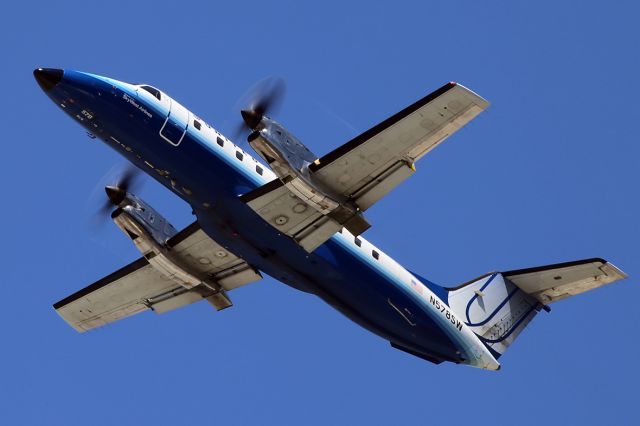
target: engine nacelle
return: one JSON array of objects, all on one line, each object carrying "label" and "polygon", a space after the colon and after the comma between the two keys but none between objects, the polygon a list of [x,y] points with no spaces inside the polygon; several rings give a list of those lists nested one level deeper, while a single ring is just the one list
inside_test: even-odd
[{"label": "engine nacelle", "polygon": [[[177,231],[167,220],[154,209],[142,200],[133,194],[127,193],[124,199],[112,214],[112,218],[116,224],[121,229],[134,241],[144,233],[158,245],[165,245],[166,241],[175,235]],[[134,222],[123,221],[123,218],[118,219],[123,212]]]},{"label": "engine nacelle", "polygon": [[344,226],[354,235],[359,235],[370,227],[357,206],[351,199],[333,191],[314,179],[309,167],[318,157],[314,154],[293,135],[277,122],[264,115],[256,128],[249,136],[248,141],[252,147],[269,165],[274,172],[289,190],[308,205],[324,215],[328,216]]}]

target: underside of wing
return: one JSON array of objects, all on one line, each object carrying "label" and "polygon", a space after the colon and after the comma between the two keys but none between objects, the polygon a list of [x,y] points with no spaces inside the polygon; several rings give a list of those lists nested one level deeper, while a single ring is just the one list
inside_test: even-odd
[{"label": "underside of wing", "polygon": [[223,247],[205,233],[196,221],[167,241],[166,245],[168,250],[175,262],[195,275],[202,280],[210,280],[215,282],[225,291],[229,291],[263,278],[256,269]]},{"label": "underside of wing", "polygon": [[97,282],[81,290],[54,304],[56,311],[77,331],[82,332],[129,316],[154,307],[160,312],[168,310],[167,300],[176,307],[203,299],[195,295],[158,272],[149,264],[145,258],[141,258],[136,261],[105,277]]},{"label": "underside of wing", "polygon": [[621,279],[626,278],[626,274],[604,259],[594,258],[583,260],[505,272],[501,274],[507,278],[526,293],[534,297],[543,304],[548,304],[612,283]]},{"label": "underside of wing", "polygon": [[367,209],[414,172],[414,163],[474,118],[488,107],[489,103],[469,89],[456,83],[449,83],[380,123],[340,147],[317,160],[308,167],[313,174],[313,178],[340,194],[353,199],[361,210]]},{"label": "underside of wing", "polygon": [[311,252],[327,240],[342,228],[342,225],[309,206],[302,200],[287,189],[282,182],[277,179],[243,196],[240,198],[268,223],[283,233],[291,237],[307,251]]},{"label": "underside of wing", "polygon": [[83,332],[149,309],[157,313],[163,313],[205,299],[218,310],[233,306],[226,292],[261,279],[260,273],[241,259],[229,252],[209,237],[194,223],[170,238],[160,252],[149,252],[143,257],[53,305],[56,310],[76,331]]}]

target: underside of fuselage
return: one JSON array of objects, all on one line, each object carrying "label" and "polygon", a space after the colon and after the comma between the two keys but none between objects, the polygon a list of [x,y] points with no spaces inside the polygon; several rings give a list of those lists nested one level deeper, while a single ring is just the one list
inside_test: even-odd
[{"label": "underside of fuselage", "polygon": [[316,295],[358,324],[409,352],[436,361],[466,362],[461,349],[405,290],[377,268],[374,262],[342,238],[333,238],[311,253],[305,251],[289,237],[280,233],[237,197],[265,183],[264,177],[238,166],[233,157],[221,155],[215,140],[206,139],[198,129],[189,126],[177,146],[160,137],[160,131],[167,118],[167,112],[137,94],[134,86],[90,74],[66,70],[62,73],[54,71],[41,71],[36,77],[49,97],[94,137],[103,141],[132,163],[190,204],[203,230],[212,238],[245,261],[291,287]]}]

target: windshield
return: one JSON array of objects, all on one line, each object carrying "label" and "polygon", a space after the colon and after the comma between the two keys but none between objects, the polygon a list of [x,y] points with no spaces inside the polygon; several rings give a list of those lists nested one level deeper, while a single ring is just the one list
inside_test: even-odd
[{"label": "windshield", "polygon": [[141,85],[140,88],[150,93],[159,100],[161,100],[161,92],[157,89],[151,86],[145,85]]}]

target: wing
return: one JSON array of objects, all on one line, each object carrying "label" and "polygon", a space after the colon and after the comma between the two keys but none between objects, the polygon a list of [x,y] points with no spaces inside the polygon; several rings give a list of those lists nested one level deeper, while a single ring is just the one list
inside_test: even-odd
[{"label": "wing", "polygon": [[[309,169],[311,179],[330,192],[354,203],[358,212],[366,210],[408,177],[415,172],[414,163],[481,112],[488,106],[488,102],[463,86],[453,83],[448,84],[411,105],[330,153],[310,164]],[[303,198],[314,199],[323,195],[313,191],[307,192],[299,188],[296,194],[288,186],[295,184],[296,178],[284,185],[278,179],[240,197],[268,223],[294,239],[307,251],[311,252],[344,227],[357,236],[370,226],[361,214],[354,215],[342,220],[336,210],[329,214],[316,210]]]},{"label": "wing", "polygon": [[626,274],[604,259],[594,258],[570,262],[505,272],[501,274],[507,278],[526,293],[531,295],[543,304],[547,304],[594,289],[627,277]]},{"label": "wing", "polygon": [[354,200],[361,210],[366,210],[414,172],[414,163],[437,146],[489,106],[488,102],[464,86],[454,83],[449,83],[380,123],[340,147],[317,160],[310,167],[313,177],[334,191]]},{"label": "wing", "polygon": [[149,309],[157,313],[163,313],[202,300],[206,300],[219,310],[232,305],[225,292],[261,279],[261,274],[241,259],[226,250],[209,237],[194,223],[177,234],[167,242],[168,251],[172,260],[178,263],[191,274],[202,279],[203,284],[194,286],[186,286],[175,276],[168,276],[162,272],[162,268],[154,265],[154,259],[141,258],[85,288],[54,304],[54,308],[76,331],[83,332]]}]

